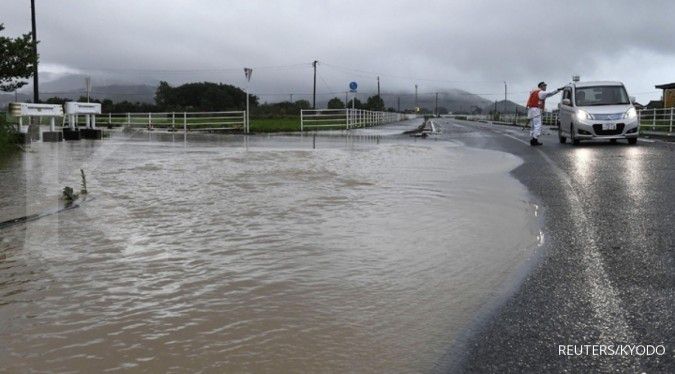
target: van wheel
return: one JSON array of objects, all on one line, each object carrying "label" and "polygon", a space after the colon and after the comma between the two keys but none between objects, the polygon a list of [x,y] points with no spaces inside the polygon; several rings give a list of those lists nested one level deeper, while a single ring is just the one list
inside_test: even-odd
[{"label": "van wheel", "polygon": [[567,140],[567,139],[562,133],[561,125],[562,124],[558,123],[558,130],[559,140],[560,144],[565,144]]},{"label": "van wheel", "polygon": [[637,140],[639,139],[636,138],[628,138],[628,140],[627,138],[628,144],[633,145],[637,144]]},{"label": "van wheel", "polygon": [[570,139],[572,144],[576,146],[580,144],[580,140],[576,138],[575,134],[575,130],[573,124],[570,124]]}]

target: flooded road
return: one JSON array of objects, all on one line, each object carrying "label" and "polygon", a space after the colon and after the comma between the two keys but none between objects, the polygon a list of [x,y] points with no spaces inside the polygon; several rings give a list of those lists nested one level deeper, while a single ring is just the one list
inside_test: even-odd
[{"label": "flooded road", "polygon": [[31,145],[31,151],[1,163],[1,220],[41,211],[57,204],[59,191],[66,185],[79,188],[79,168],[87,171],[89,197],[79,208],[0,230],[0,361],[5,370],[94,371],[119,370],[253,372],[427,372],[439,370],[440,362],[482,306],[492,301],[520,264],[532,256],[539,239],[539,227],[532,202],[524,187],[507,173],[522,162],[508,153],[467,148],[458,143],[401,139],[317,137],[315,150],[312,137],[252,137],[204,136],[183,142],[182,136],[146,134],[129,137],[119,135],[101,142],[43,143]]}]

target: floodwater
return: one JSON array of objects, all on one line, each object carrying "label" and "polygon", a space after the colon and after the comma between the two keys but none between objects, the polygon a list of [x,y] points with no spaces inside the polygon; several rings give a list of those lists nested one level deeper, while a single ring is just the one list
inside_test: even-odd
[{"label": "floodwater", "polygon": [[51,209],[59,204],[58,195],[65,184],[80,189],[79,168],[86,169],[89,196],[78,208],[0,230],[0,365],[6,371],[101,371],[332,372],[436,372],[455,341],[485,304],[494,299],[510,276],[534,251],[540,237],[534,208],[524,187],[507,174],[521,162],[509,154],[467,148],[458,143],[393,137],[268,137],[206,136],[190,138],[185,144],[181,135],[140,134],[97,141],[33,144],[29,151],[0,164],[0,220]]}]

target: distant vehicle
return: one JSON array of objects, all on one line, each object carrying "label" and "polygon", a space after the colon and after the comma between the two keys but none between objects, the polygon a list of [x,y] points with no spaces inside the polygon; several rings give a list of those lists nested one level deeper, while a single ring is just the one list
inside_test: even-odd
[{"label": "distant vehicle", "polygon": [[564,87],[561,102],[559,106],[559,115],[558,119],[560,143],[566,143],[568,137],[573,145],[578,145],[581,140],[609,140],[614,143],[618,139],[626,139],[629,144],[636,144],[638,137],[638,123],[637,112],[633,104],[635,98],[629,97],[622,82],[600,81],[593,82],[574,82]]}]

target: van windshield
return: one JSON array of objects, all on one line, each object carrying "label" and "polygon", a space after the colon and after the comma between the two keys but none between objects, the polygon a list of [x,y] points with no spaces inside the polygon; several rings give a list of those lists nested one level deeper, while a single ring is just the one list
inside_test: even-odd
[{"label": "van windshield", "polygon": [[623,86],[594,86],[590,87],[575,88],[575,98],[576,106],[587,106],[610,105],[630,104],[628,96]]}]

